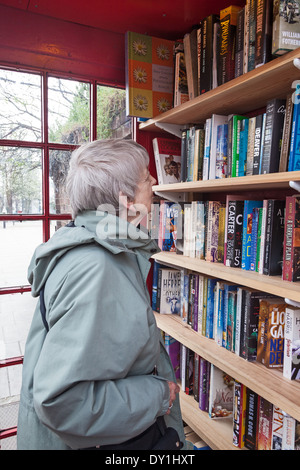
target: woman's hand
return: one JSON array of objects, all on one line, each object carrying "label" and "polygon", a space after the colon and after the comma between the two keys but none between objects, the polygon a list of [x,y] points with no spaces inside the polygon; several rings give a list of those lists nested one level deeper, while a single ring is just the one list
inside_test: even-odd
[{"label": "woman's hand", "polygon": [[167,412],[166,413],[167,415],[170,414],[171,409],[176,398],[176,394],[178,394],[180,390],[180,388],[176,383],[169,381],[168,382],[170,393],[169,408]]}]

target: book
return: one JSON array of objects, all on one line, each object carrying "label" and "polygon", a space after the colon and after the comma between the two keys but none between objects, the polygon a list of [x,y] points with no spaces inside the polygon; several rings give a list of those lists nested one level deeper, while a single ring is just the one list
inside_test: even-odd
[{"label": "book", "polygon": [[273,409],[273,405],[269,401],[262,397],[259,397],[258,418],[258,433],[257,446],[257,450],[272,450],[272,431]]},{"label": "book", "polygon": [[206,229],[205,246],[205,260],[212,262],[217,262],[218,250],[218,238],[219,216],[219,212],[221,204],[219,201],[206,201],[206,224],[205,231]]},{"label": "book", "polygon": [[214,332],[213,336],[215,341],[218,346],[223,346],[223,335],[224,313],[224,293],[225,291],[224,282],[220,281],[217,281],[215,290],[214,311]]},{"label": "book", "polygon": [[258,397],[257,393],[256,393],[251,390],[247,388],[246,407],[246,412],[245,435],[245,447],[251,450],[257,450],[257,439],[258,417]]},{"label": "book", "polygon": [[233,121],[232,122],[232,149],[231,166],[232,164],[231,172],[231,176],[234,177],[238,176],[239,172],[239,160],[240,138],[240,134],[241,122],[244,118],[244,116],[237,115],[234,115],[228,119]]},{"label": "book", "polygon": [[230,200],[227,205],[228,209],[227,214],[227,233],[226,256],[226,266],[237,267],[241,267],[242,245],[242,236],[243,220],[244,200]]},{"label": "book", "polygon": [[236,447],[243,448],[245,445],[245,436],[246,414],[246,409],[247,389],[245,385],[235,381],[234,386],[234,399],[233,422],[233,443]]},{"label": "book", "polygon": [[300,47],[300,32],[299,27],[295,29],[295,18],[297,13],[296,10],[297,6],[296,2],[288,2],[284,0],[279,0],[273,3],[273,17],[272,40],[272,54],[275,56],[279,56],[297,48]]},{"label": "book", "polygon": [[255,48],[256,42],[255,44],[256,36],[256,10],[257,0],[249,0],[249,21],[248,50],[248,71],[252,71],[255,67]]},{"label": "book", "polygon": [[216,177],[216,166],[217,154],[218,132],[218,127],[227,124],[227,116],[221,115],[213,114],[211,119],[211,141],[210,146],[209,169],[209,179],[215,179]]},{"label": "book", "polygon": [[260,300],[266,298],[270,297],[270,294],[265,293],[244,287],[245,288],[239,288],[241,291],[241,307],[240,334],[240,351],[239,355],[247,361],[255,361],[257,356],[257,348],[258,328],[259,322]]},{"label": "book", "polygon": [[199,408],[200,410],[208,412],[209,401],[210,379],[210,373],[211,365],[208,361],[201,357],[200,359],[199,382]]},{"label": "book", "polygon": [[198,94],[198,68],[197,45],[197,30],[195,27],[190,33],[186,33],[183,39],[186,69],[188,90],[189,100],[194,99]]},{"label": "book", "polygon": [[214,23],[219,21],[219,15],[212,14],[202,19],[201,36],[201,55],[200,78],[200,95],[212,89],[213,85],[213,47]]},{"label": "book", "polygon": [[285,106],[286,100],[278,99],[273,99],[267,103],[266,112],[266,118],[264,138],[263,151],[260,162],[260,173],[262,174],[278,172],[281,149],[281,142],[283,130],[285,113]]},{"label": "book", "polygon": [[300,380],[300,308],[288,305],[287,305],[285,313],[284,349],[283,370],[283,376],[291,380]]},{"label": "book", "polygon": [[209,178],[209,163],[210,157],[211,137],[211,130],[212,118],[207,118],[205,124],[205,135],[204,146],[203,167],[203,180],[208,180]]},{"label": "book", "polygon": [[296,425],[296,421],[293,417],[286,413],[284,413],[283,420],[283,431],[282,446],[282,450],[295,450]]},{"label": "book", "polygon": [[157,305],[157,299],[158,287],[158,283],[159,269],[161,268],[161,264],[155,260],[154,259],[153,268],[153,274],[152,279],[153,277],[152,286],[152,310],[156,311]]},{"label": "book", "polygon": [[218,179],[225,178],[227,175],[227,154],[228,132],[228,123],[222,124],[217,126],[217,130],[216,153],[216,157],[215,178]]},{"label": "book", "polygon": [[173,99],[173,78],[174,74],[173,53],[174,41],[153,37],[129,31],[125,34],[126,80],[126,111],[127,115],[141,118],[152,118],[172,108]]},{"label": "book", "polygon": [[265,246],[264,257],[263,274],[270,275],[282,275],[283,252],[284,230],[285,204],[285,200],[281,200],[269,199],[267,207],[266,227],[265,238]]},{"label": "book", "polygon": [[287,196],[286,199],[285,225],[284,232],[283,262],[282,279],[294,282],[300,280],[300,195],[293,196]]},{"label": "book", "polygon": [[284,417],[283,413],[281,409],[275,406],[273,406],[272,428],[272,435],[271,446],[272,450],[281,450],[282,448],[283,432],[283,423]]},{"label": "book", "polygon": [[184,125],[183,128],[181,132],[181,173],[180,178],[181,182],[185,182],[187,177],[187,143],[188,129]]},{"label": "book", "polygon": [[285,114],[283,131],[282,136],[282,141],[280,157],[279,170],[281,172],[287,171],[288,165],[288,161],[290,145],[290,140],[292,124],[293,106],[292,93],[289,93],[286,99],[286,110]]},{"label": "book", "polygon": [[183,52],[178,51],[175,56],[175,70],[174,93],[174,107],[181,105],[189,100],[187,80],[185,60],[185,56]]},{"label": "book", "polygon": [[169,335],[165,333],[165,346],[166,350],[170,357],[175,374],[176,378],[180,380],[180,343]]},{"label": "book", "polygon": [[284,339],[285,311],[286,305],[282,298],[269,298],[260,300],[259,318],[258,327],[257,354],[257,361],[260,362],[269,368],[275,368],[282,367],[283,363]]},{"label": "book", "polygon": [[[160,215],[159,213],[160,221],[159,232],[158,245],[161,250],[164,251],[176,252],[177,221],[180,213],[178,204],[163,200],[162,200],[160,202]],[[173,235],[176,234],[176,236]]]},{"label": "book", "polygon": [[300,111],[300,83],[296,81],[296,89],[292,96],[293,104],[294,102],[292,125],[290,141],[290,150],[288,167],[288,171],[294,171],[300,169],[300,151],[299,147],[300,139],[300,117],[299,119]]},{"label": "book", "polygon": [[181,292],[180,296],[181,302],[181,306],[180,315],[183,322],[187,323],[188,319],[188,314],[189,294],[189,275],[186,271],[186,270],[182,269],[181,272]]},{"label": "book", "polygon": [[236,37],[237,15],[241,7],[232,5],[228,7],[220,10],[220,23],[221,35],[220,42],[221,40],[220,49],[220,62],[219,66],[221,69],[221,84],[223,84],[235,77],[235,45]]},{"label": "book", "polygon": [[262,201],[248,200],[244,200],[243,224],[242,250],[242,260],[241,267],[246,270],[250,270],[251,254],[251,245],[252,227],[252,223],[253,211],[254,207],[262,207],[263,204]]},{"label": "book", "polygon": [[244,20],[245,8],[242,8],[238,11],[237,16],[236,36],[235,57],[235,78],[241,76],[243,73],[243,67],[244,45]]},{"label": "book", "polygon": [[215,293],[215,289],[217,280],[214,278],[207,277],[207,282],[206,305],[206,315],[205,336],[208,338],[213,339],[214,329],[214,313]]},{"label": "book", "polygon": [[227,315],[226,334],[226,349],[232,352],[235,352],[235,335],[236,327],[235,329],[236,321],[237,296],[237,288],[234,289],[229,291],[228,294],[228,311]]},{"label": "book", "polygon": [[248,137],[247,150],[246,171],[246,175],[252,175],[253,173],[253,167],[254,151],[255,137],[255,133],[256,117],[253,117],[248,119]]},{"label": "book", "polygon": [[172,139],[159,137],[152,140],[158,181],[158,184],[164,184],[180,182],[181,168],[181,141],[178,139]]},{"label": "book", "polygon": [[180,270],[171,269],[167,268],[160,268],[160,274],[161,272],[160,281],[158,286],[159,294],[159,308],[157,305],[157,311],[162,314],[180,314],[180,288],[181,274]]},{"label": "book", "polygon": [[209,404],[209,417],[213,419],[218,419],[229,418],[232,422],[233,406],[234,380],[227,374],[219,369],[215,365],[211,364],[210,379]]},{"label": "book", "polygon": [[272,57],[271,51],[272,47],[272,15],[273,7],[272,9],[273,1],[271,0],[257,0],[256,13],[256,24],[255,47],[255,67],[258,67],[270,61]]},{"label": "book", "polygon": [[238,172],[238,176],[244,176],[246,175],[247,165],[247,158],[248,140],[249,118],[245,118],[240,121],[241,128],[240,126],[239,146],[239,159]]},{"label": "book", "polygon": [[257,116],[256,115],[255,122],[254,144],[253,159],[253,174],[259,174],[260,163],[261,155],[261,145],[263,141],[264,128],[263,123],[263,122],[265,118],[265,113]]}]

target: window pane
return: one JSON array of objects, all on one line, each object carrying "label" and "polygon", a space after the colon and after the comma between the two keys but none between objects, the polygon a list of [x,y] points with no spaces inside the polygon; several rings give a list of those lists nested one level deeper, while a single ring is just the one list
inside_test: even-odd
[{"label": "window pane", "polygon": [[97,85],[97,139],[114,138],[129,138],[131,135],[131,118],[126,116],[126,94],[125,90],[118,89],[110,87]]},{"label": "window pane", "polygon": [[49,170],[50,202],[50,212],[58,214],[68,213],[72,212],[69,205],[69,200],[66,194],[66,186],[65,188],[67,174],[69,169],[69,163],[71,155],[71,151],[54,150],[50,150],[49,155]]},{"label": "window pane", "polygon": [[42,150],[22,147],[0,147],[0,213],[15,214],[42,214]]},{"label": "window pane", "polygon": [[0,221],[0,258],[1,262],[0,277],[0,287],[10,287],[28,285],[27,274],[28,267],[35,249],[43,241],[42,228],[42,221]]},{"label": "window pane", "polygon": [[50,77],[48,80],[48,116],[49,142],[72,144],[79,144],[89,140],[90,136],[90,85],[86,83],[81,82]]},{"label": "window pane", "polygon": [[41,77],[38,75],[5,70],[0,70],[0,139],[21,140],[36,142],[41,140],[42,133],[41,130]]},{"label": "window pane", "polygon": [[26,340],[37,301],[37,298],[33,298],[30,291],[22,294],[18,294],[0,295],[0,359],[5,359],[13,357],[23,356]]}]

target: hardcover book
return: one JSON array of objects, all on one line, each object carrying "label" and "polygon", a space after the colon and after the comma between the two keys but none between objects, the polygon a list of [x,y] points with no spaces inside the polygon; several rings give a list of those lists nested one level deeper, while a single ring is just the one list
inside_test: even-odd
[{"label": "hardcover book", "polygon": [[232,422],[233,408],[234,380],[227,374],[219,369],[215,365],[211,364],[210,386],[209,405],[209,414],[210,418],[216,419],[229,418]]},{"label": "hardcover book", "polygon": [[221,42],[220,49],[221,84],[223,84],[235,77],[235,48],[236,36],[237,16],[241,8],[237,6],[232,5],[220,11]]},{"label": "hardcover book", "polygon": [[283,372],[283,376],[291,380],[300,380],[300,309],[289,305],[286,308],[285,328],[284,339],[284,351]]},{"label": "hardcover book", "polygon": [[273,0],[257,0],[256,13],[256,21],[255,52],[255,67],[260,66],[270,61],[272,57],[271,51],[272,47],[272,10]]},{"label": "hardcover book", "polygon": [[181,178],[181,141],[178,139],[172,139],[159,137],[153,139],[153,146],[158,182],[158,184],[162,184],[175,183],[180,182]]},{"label": "hardcover book", "polygon": [[174,73],[173,54],[174,42],[133,32],[126,32],[126,39],[125,47],[126,67],[126,112],[128,116],[133,116],[143,118],[152,118],[172,108],[173,100],[173,81]]},{"label": "hardcover book", "polygon": [[288,196],[287,195],[286,200],[285,227],[284,238],[283,261],[283,280],[295,282],[300,280],[300,195]]},{"label": "hardcover book", "polygon": [[273,20],[272,43],[272,54],[275,56],[279,56],[297,48],[300,47],[299,11],[299,1],[295,0],[292,2],[288,2],[284,0],[279,0],[273,3]]},{"label": "hardcover book", "polygon": [[219,16],[212,14],[202,20],[201,37],[201,53],[200,76],[200,95],[212,89],[213,87],[213,43],[214,27],[214,23],[219,21]]}]

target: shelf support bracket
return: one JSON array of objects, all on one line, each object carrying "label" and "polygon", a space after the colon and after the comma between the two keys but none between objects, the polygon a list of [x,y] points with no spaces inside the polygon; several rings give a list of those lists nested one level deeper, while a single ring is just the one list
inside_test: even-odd
[{"label": "shelf support bracket", "polygon": [[300,192],[300,182],[298,181],[289,181],[289,186],[293,189],[298,190],[296,191]]},{"label": "shelf support bracket", "polygon": [[300,302],[295,301],[287,298],[285,298],[285,303],[289,304],[290,305],[295,307],[300,308]]},{"label": "shelf support bracket", "polygon": [[180,138],[182,137],[182,133],[181,131],[183,126],[175,124],[162,123],[156,122],[155,125],[161,129],[175,136]]},{"label": "shelf support bracket", "polygon": [[300,69],[300,60],[299,58],[295,58],[293,61],[294,66],[299,69]]},{"label": "shelf support bracket", "polygon": [[183,192],[171,192],[165,191],[167,192],[161,191],[155,191],[155,195],[157,195],[157,196],[175,203],[184,202],[188,202],[187,193]]}]

